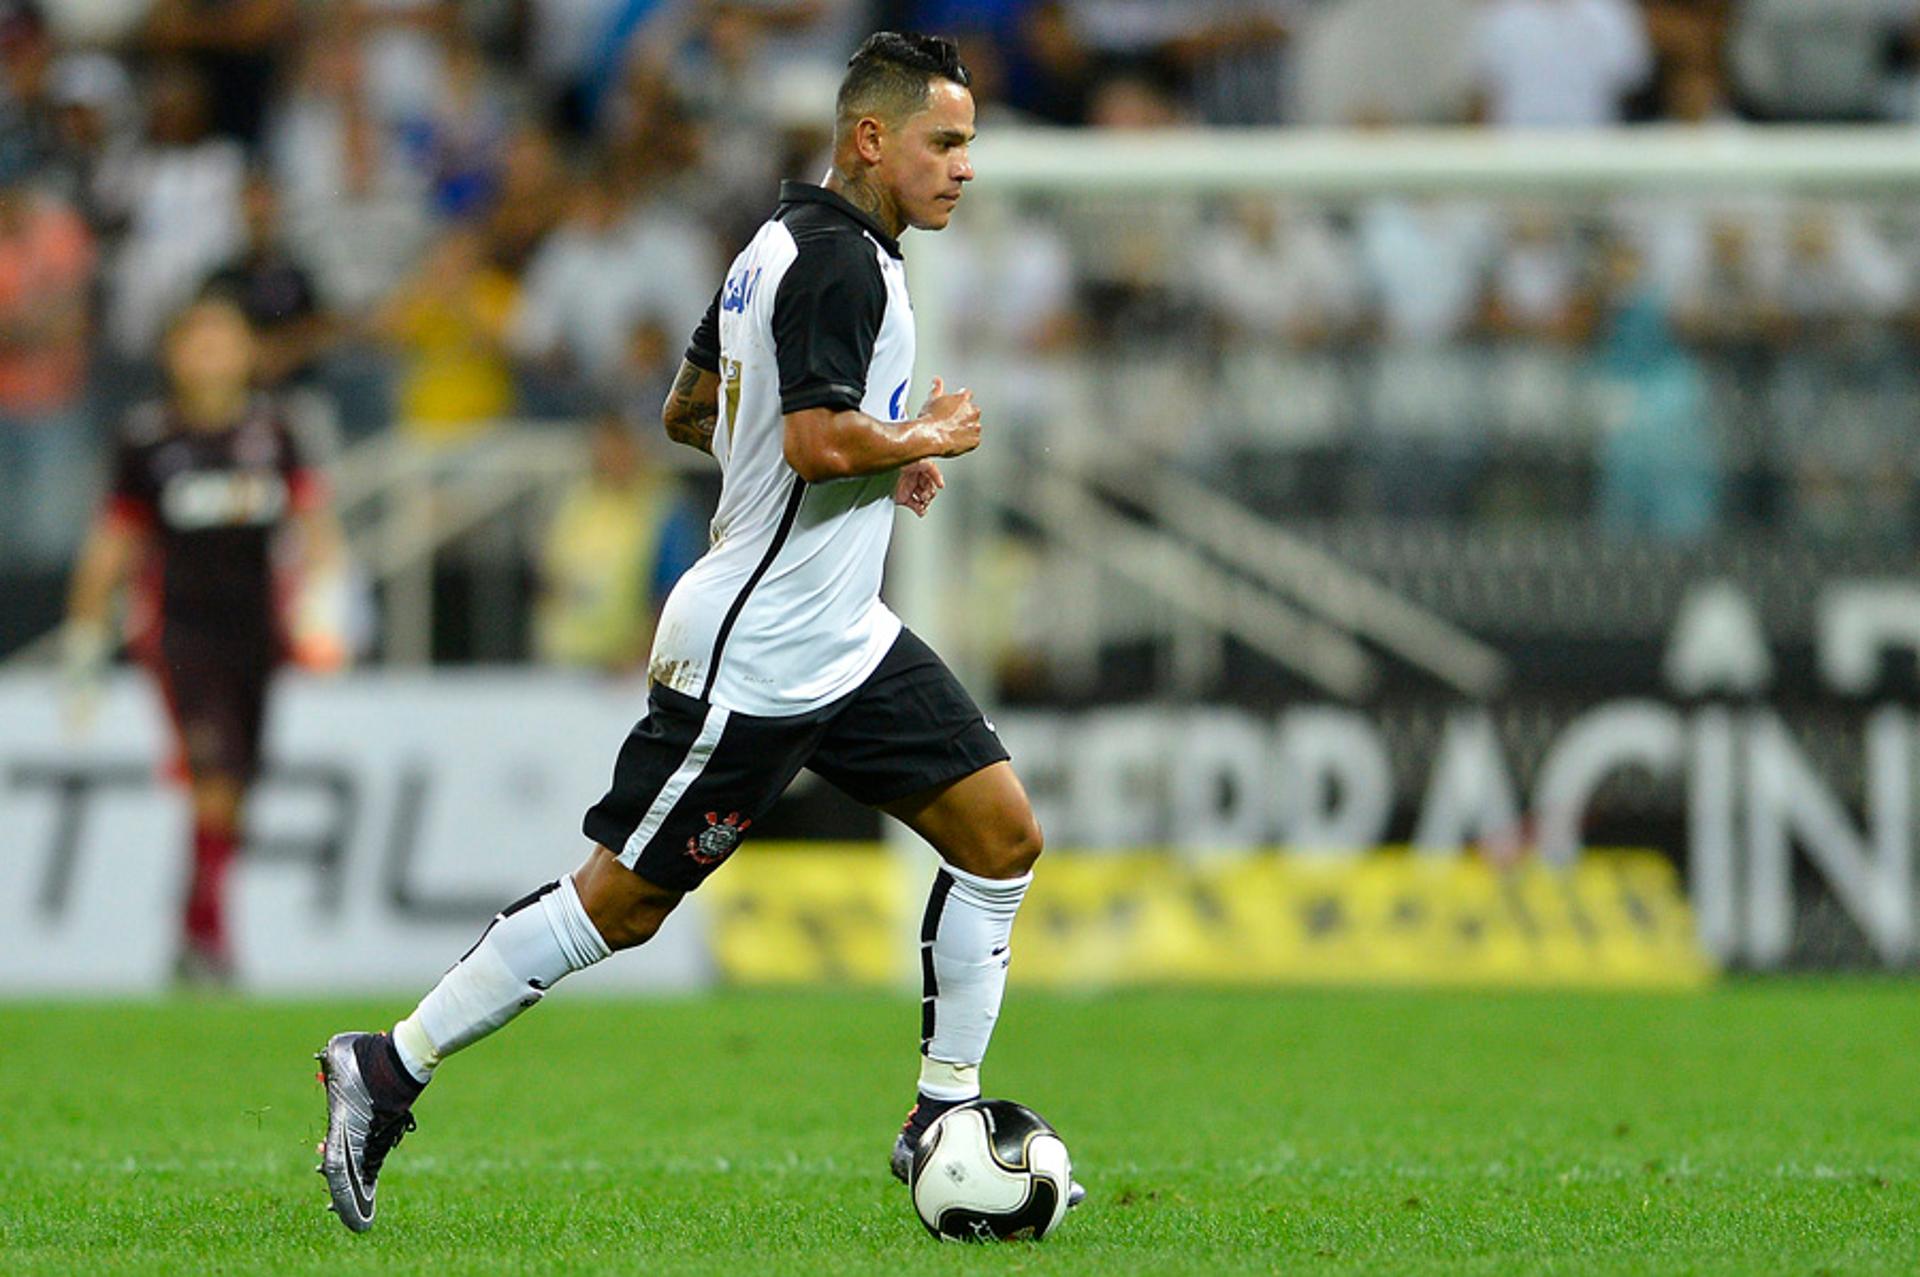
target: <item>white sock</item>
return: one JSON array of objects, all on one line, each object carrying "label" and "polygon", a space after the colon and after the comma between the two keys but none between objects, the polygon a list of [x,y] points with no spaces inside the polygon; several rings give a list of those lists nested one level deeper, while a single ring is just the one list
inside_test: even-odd
[{"label": "white sock", "polygon": [[1032,878],[1031,873],[1012,879],[987,879],[945,865],[936,875],[923,920],[921,939],[923,999],[921,1092],[934,1099],[966,1100],[979,1096],[978,1067],[984,1058],[1004,994],[1013,921]]},{"label": "white sock", "polygon": [[558,980],[608,957],[611,952],[586,913],[570,874],[498,913],[475,946],[447,972],[410,1015],[396,1025],[391,1035],[403,1063],[415,1079],[425,1083],[443,1058],[494,1032],[541,999]]}]

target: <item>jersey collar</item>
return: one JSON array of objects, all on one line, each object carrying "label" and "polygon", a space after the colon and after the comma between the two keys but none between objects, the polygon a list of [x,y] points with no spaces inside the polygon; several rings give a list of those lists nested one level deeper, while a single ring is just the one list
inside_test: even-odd
[{"label": "jersey collar", "polygon": [[903,255],[896,239],[885,231],[873,217],[841,196],[820,186],[795,180],[783,180],[780,187],[780,200],[782,204],[806,202],[823,204],[847,216],[873,237],[889,255],[897,259]]}]

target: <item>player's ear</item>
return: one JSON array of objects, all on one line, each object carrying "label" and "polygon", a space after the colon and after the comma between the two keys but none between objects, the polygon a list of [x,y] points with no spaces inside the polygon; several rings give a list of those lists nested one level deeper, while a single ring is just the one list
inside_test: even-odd
[{"label": "player's ear", "polygon": [[879,164],[881,157],[886,131],[886,125],[878,116],[862,116],[854,125],[854,141],[855,147],[862,160],[869,164]]}]

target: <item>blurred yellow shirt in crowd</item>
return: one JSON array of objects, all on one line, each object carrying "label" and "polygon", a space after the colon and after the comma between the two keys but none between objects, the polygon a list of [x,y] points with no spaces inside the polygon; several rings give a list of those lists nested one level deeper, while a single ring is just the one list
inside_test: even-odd
[{"label": "blurred yellow shirt in crowd", "polygon": [[643,665],[651,647],[655,617],[652,589],[667,504],[675,498],[672,480],[643,475],[629,483],[584,482],[568,494],[549,529],[543,555],[543,593],[536,615],[536,642],[541,658],[550,664],[618,671]]},{"label": "blurred yellow shirt in crowd", "polygon": [[509,275],[489,267],[474,272],[453,295],[417,292],[401,305],[393,327],[404,353],[398,409],[412,436],[428,442],[446,442],[474,436],[514,410],[514,380],[503,342],[518,300],[518,285]]}]

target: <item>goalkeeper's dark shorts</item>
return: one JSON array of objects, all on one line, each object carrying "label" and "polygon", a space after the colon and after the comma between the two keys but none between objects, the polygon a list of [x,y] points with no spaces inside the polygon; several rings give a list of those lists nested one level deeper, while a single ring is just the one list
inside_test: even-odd
[{"label": "goalkeeper's dark shorts", "polygon": [[270,681],[279,662],[278,649],[270,642],[226,641],[216,635],[170,628],[145,658],[159,685],[179,748],[172,769],[183,778],[198,781],[222,777],[245,785],[256,777],[260,767]]},{"label": "goalkeeper's dark shorts", "polygon": [[610,791],[586,813],[584,833],[652,883],[680,892],[694,889],[727,858],[804,767],[861,802],[874,808],[951,783],[1009,757],[996,732],[950,670],[924,642],[904,628],[883,661],[859,688],[820,710],[792,716],[766,717],[733,712],[656,684],[650,689],[647,715],[633,728],[617,757]]}]

